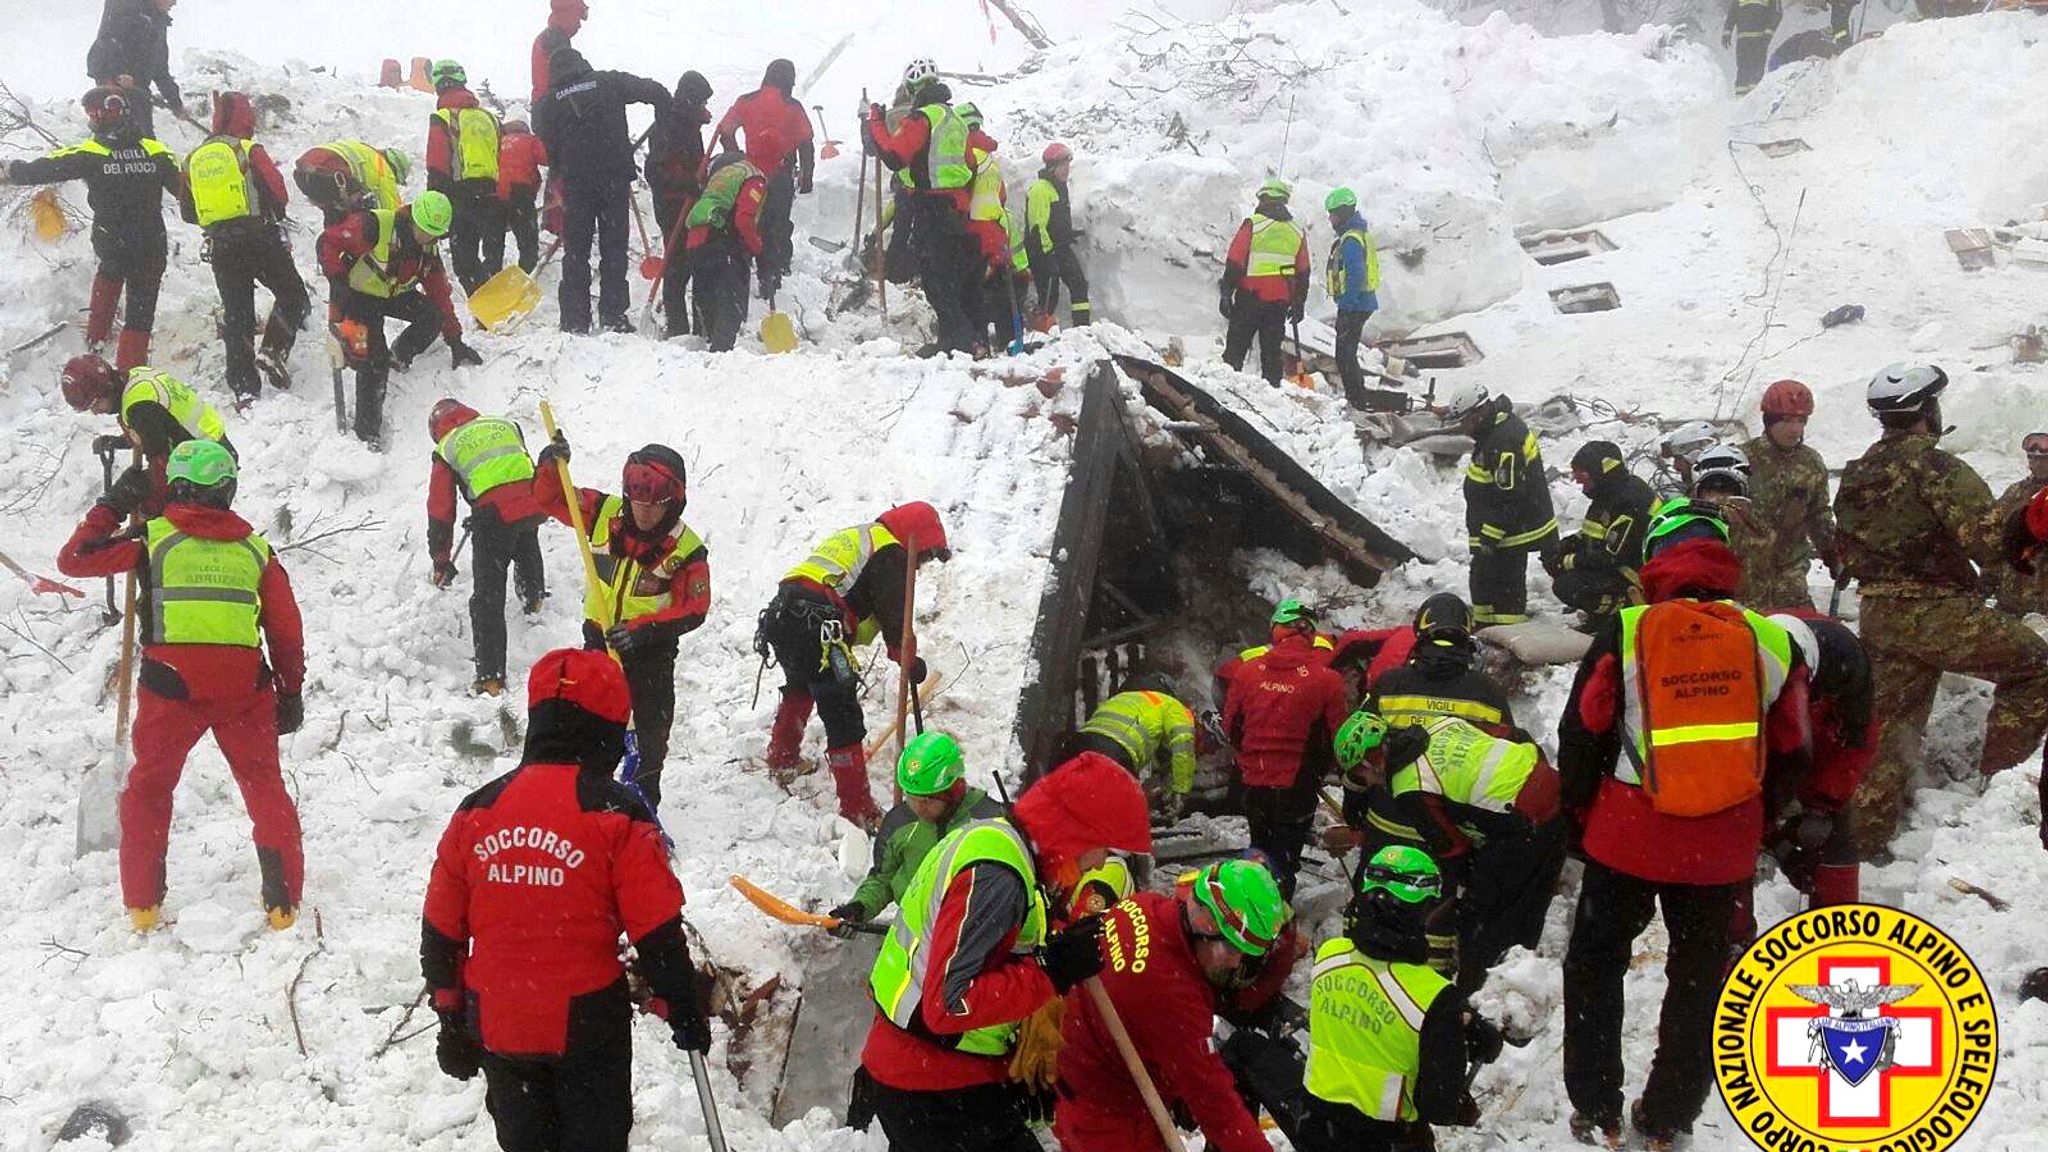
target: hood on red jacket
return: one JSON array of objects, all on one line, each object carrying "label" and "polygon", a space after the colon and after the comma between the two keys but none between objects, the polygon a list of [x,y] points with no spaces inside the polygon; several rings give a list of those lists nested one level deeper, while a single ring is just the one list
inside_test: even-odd
[{"label": "hood on red jacket", "polygon": [[1150,820],[1143,792],[1132,774],[1114,761],[1094,752],[1085,752],[1060,765],[1022,793],[1013,807],[1012,818],[1031,842],[1039,858],[1042,876],[1055,877],[1070,868],[1080,856],[1098,847],[1137,854],[1151,851]]},{"label": "hood on red jacket", "polygon": [[256,127],[256,116],[252,101],[246,93],[235,91],[227,91],[219,94],[215,99],[213,114],[213,133],[247,140],[253,138]]},{"label": "hood on red jacket", "polygon": [[254,530],[241,516],[230,510],[218,509],[194,503],[172,503],[165,508],[164,515],[179,531],[201,538],[220,541],[245,539]]},{"label": "hood on red jacket", "polygon": [[437,444],[454,430],[478,418],[479,412],[453,398],[445,398],[436,404],[430,414],[429,429],[431,439]]},{"label": "hood on red jacket", "polygon": [[1725,599],[1733,596],[1742,574],[1741,560],[1728,546],[1716,540],[1703,539],[1683,542],[1660,552],[1642,567],[1640,574],[1646,597],[1653,603],[1688,596],[1704,599]]},{"label": "hood on red jacket", "polygon": [[551,10],[548,22],[550,26],[560,29],[572,36],[579,31],[582,24],[588,17],[589,9],[586,0],[551,0]]},{"label": "hood on red jacket", "polygon": [[480,104],[474,94],[465,87],[458,85],[439,91],[436,110],[454,108],[479,108]]}]

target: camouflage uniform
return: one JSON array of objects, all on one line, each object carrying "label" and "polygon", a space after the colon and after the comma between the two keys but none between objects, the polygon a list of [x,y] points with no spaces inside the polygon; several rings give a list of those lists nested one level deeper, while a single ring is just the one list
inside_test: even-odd
[{"label": "camouflage uniform", "polygon": [[1738,551],[1744,561],[1744,574],[1735,599],[1760,613],[1814,607],[1806,578],[1815,555],[1825,560],[1833,557],[1835,525],[1829,506],[1827,468],[1819,454],[1805,444],[1785,451],[1761,435],[1742,446],[1751,466],[1748,492],[1759,537],[1752,552]]},{"label": "camouflage uniform", "polygon": [[2012,617],[1985,607],[1972,561],[1991,572],[2005,567],[1989,489],[1969,466],[1941,449],[1932,435],[1889,433],[1845,470],[1835,503],[1841,563],[1862,587],[1861,629],[1876,680],[1875,711],[1884,721],[1878,756],[1853,798],[1847,818],[1857,849],[1866,859],[1890,842],[1906,799],[1941,674],[1947,671],[1992,682],[1996,688],[1980,767],[1988,775],[2012,766],[2034,754],[2048,728],[2048,644]]},{"label": "camouflage uniform", "polygon": [[[2048,568],[2037,561],[2035,574],[2030,576],[2008,568],[1998,571],[1994,584],[1998,605],[2001,610],[2017,615],[2032,613],[2048,614]],[[2024,506],[2044,486],[2044,482],[2029,477],[2016,482],[2001,495],[1996,504],[1997,521],[2002,524],[2016,511]]]}]

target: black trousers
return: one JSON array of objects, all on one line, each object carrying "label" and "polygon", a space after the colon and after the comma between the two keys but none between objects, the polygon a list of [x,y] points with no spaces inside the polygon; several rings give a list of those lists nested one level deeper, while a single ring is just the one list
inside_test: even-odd
[{"label": "black trousers", "polygon": [[1239,292],[1235,299],[1226,334],[1224,360],[1235,370],[1242,370],[1255,336],[1259,345],[1261,375],[1270,384],[1278,386],[1282,379],[1282,343],[1289,307],[1285,302],[1266,302],[1246,292]]},{"label": "black trousers", "polygon": [[688,230],[683,220],[692,201],[686,200],[658,201],[656,210],[667,256],[664,265],[661,292],[665,322],[665,336],[687,335],[693,330],[692,313],[689,302],[689,288],[693,274],[691,257],[684,247],[684,237]]},{"label": "black trousers", "polygon": [[1609,616],[1624,605],[1630,588],[1629,579],[1619,571],[1610,569],[1573,569],[1560,573],[1553,581],[1553,593],[1567,606],[1597,617]]},{"label": "black trousers", "polygon": [[[161,234],[130,244],[110,234],[103,236],[95,223],[92,242],[97,261],[92,326],[97,329],[110,320],[114,300],[123,300],[122,327],[127,330],[152,333],[162,281],[167,265],[169,241]],[[108,314],[103,320],[97,307],[102,291],[112,292],[107,301]]]},{"label": "black trousers", "polygon": [[873,1109],[888,1137],[890,1152],[1039,1152],[1040,1147],[1020,1110],[1015,1088],[1006,1083],[976,1086],[948,1091],[912,1092],[874,1083]]},{"label": "black trousers", "polygon": [[1298,771],[1295,783],[1283,788],[1243,786],[1241,801],[1248,823],[1249,845],[1265,854],[1285,896],[1292,898],[1304,848],[1311,830],[1319,780],[1311,768],[1305,765]]},{"label": "black trousers", "polygon": [[273,305],[263,329],[263,347],[280,361],[289,355],[310,308],[310,297],[279,228],[267,224],[224,228],[212,237],[211,262],[215,283],[222,299],[227,383],[236,396],[253,397],[261,390],[255,364],[255,288],[260,283],[272,293]]},{"label": "black trousers", "polygon": [[545,571],[538,543],[538,519],[509,525],[500,520],[495,510],[488,506],[474,507],[470,517],[472,591],[469,603],[477,677],[505,678],[506,652],[505,594],[509,569],[522,604],[539,600],[546,592]]},{"label": "black trousers", "polygon": [[618,1041],[591,1048],[576,1048],[554,1061],[520,1060],[485,1052],[481,1060],[487,1086],[486,1107],[494,1122],[499,1146],[506,1152],[626,1152],[632,1125],[630,1034]]},{"label": "black trousers", "polygon": [[493,234],[502,237],[502,230],[497,224],[495,190],[494,186],[476,188],[460,187],[450,194],[454,213],[448,238],[450,264],[455,277],[465,293],[472,293],[503,263],[500,255],[498,265],[486,268],[486,250],[489,239]]},{"label": "black trousers", "polygon": [[[440,332],[442,318],[438,309],[423,291],[414,290],[395,297],[379,298],[350,292],[342,306],[344,318],[363,322],[368,330],[369,359],[355,365],[356,389],[355,434],[366,443],[381,444],[382,411],[392,360],[410,361],[429,346]],[[395,341],[387,342],[384,328],[386,319],[398,319],[407,324]]]},{"label": "black trousers", "polygon": [[652,807],[658,809],[661,796],[661,781],[666,762],[675,710],[675,666],[678,650],[676,639],[652,642],[623,655],[621,663],[627,682],[633,710],[633,729],[639,760],[634,782]]},{"label": "black trousers", "polygon": [[511,233],[517,245],[519,267],[530,273],[537,267],[539,259],[539,219],[533,191],[516,189],[510,199],[496,202],[495,225],[489,232],[484,253],[485,264],[493,274],[504,267],[506,234]]},{"label": "black trousers", "polygon": [[1457,988],[1468,996],[1482,986],[1490,970],[1516,944],[1534,949],[1540,938],[1566,854],[1566,835],[1561,818],[1515,837],[1491,837],[1476,849],[1460,892],[1457,908],[1458,953]]},{"label": "black trousers", "polygon": [[842,681],[825,665],[820,631],[827,621],[842,619],[837,607],[817,596],[784,587],[760,617],[760,628],[784,676],[785,691],[811,695],[826,733],[828,750],[861,743],[866,734],[864,715],[859,701],[857,678]]},{"label": "black trousers", "polygon": [[1830,20],[1832,36],[1838,49],[1848,47],[1852,41],[1851,27],[1853,15],[1860,0],[1830,0]]},{"label": "black trousers", "polygon": [[1029,287],[1021,275],[1006,265],[1002,268],[985,267],[980,296],[982,312],[981,331],[994,333],[990,348],[1007,347],[1018,338],[1025,317],[1019,311],[1027,302]]},{"label": "black trousers", "polygon": [[1369,407],[1364,393],[1364,374],[1359,358],[1359,350],[1362,340],[1363,328],[1372,315],[1371,311],[1341,312],[1337,314],[1335,353],[1341,382],[1350,406],[1362,409]]},{"label": "black trousers", "polygon": [[1618,1124],[1622,1113],[1624,1070],[1621,1040],[1624,1004],[1623,988],[1635,941],[1660,906],[1671,938],[1666,963],[1667,984],[1658,1030],[1658,1044],[1642,1094],[1647,1121],[1656,1126],[1689,1131],[1712,1086],[1711,1049],[1714,1005],[1726,957],[1730,917],[1745,885],[1701,886],[1656,883],[1629,876],[1588,860],[1563,970],[1565,1017],[1563,1071],[1569,1099],[1577,1111],[1603,1124]]},{"label": "black trousers", "polygon": [[1045,274],[1038,282],[1037,312],[1050,315],[1057,307],[1061,285],[1065,285],[1070,302],[1070,315],[1073,326],[1083,326],[1090,322],[1092,315],[1088,283],[1077,253],[1069,246],[1056,249],[1043,261]]},{"label": "black trousers", "polygon": [[892,189],[894,211],[888,226],[889,236],[884,255],[884,276],[889,283],[906,284],[915,278],[918,272],[913,246],[916,214],[912,206],[918,198],[892,179],[889,184]]},{"label": "black trousers", "polygon": [[562,331],[587,334],[591,327],[591,250],[594,241],[598,249],[598,317],[606,328],[627,324],[630,304],[627,282],[627,254],[631,180],[605,178],[593,180],[565,179],[564,205],[563,272],[558,296]]},{"label": "black trousers", "polygon": [[942,352],[971,351],[975,346],[975,320],[980,314],[980,251],[965,227],[963,216],[944,195],[926,194],[911,197],[914,226],[910,241],[924,294],[936,317],[937,341]]},{"label": "black trousers", "polygon": [[1469,587],[1475,622],[1480,626],[1521,622],[1527,619],[1527,572],[1529,549],[1516,548],[1471,553]]},{"label": "black trousers", "polygon": [[795,195],[795,177],[792,169],[786,166],[768,179],[759,221],[763,250],[758,262],[763,298],[770,296],[790,270],[793,259],[793,227],[791,216]]},{"label": "black trousers", "polygon": [[[715,233],[701,246],[688,254],[696,311],[703,323],[711,352],[729,351],[735,346],[749,313],[748,280],[751,258],[743,243],[729,232]],[[672,326],[676,319],[671,311],[669,322]]]}]

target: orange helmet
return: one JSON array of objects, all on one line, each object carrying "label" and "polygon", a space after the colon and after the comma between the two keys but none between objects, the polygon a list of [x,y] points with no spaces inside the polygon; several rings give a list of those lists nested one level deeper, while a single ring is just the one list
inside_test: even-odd
[{"label": "orange helmet", "polygon": [[1781,379],[1768,386],[1762,396],[1760,405],[1761,413],[1767,418],[1805,418],[1812,415],[1815,405],[1810,389],[1800,381],[1792,379]]}]

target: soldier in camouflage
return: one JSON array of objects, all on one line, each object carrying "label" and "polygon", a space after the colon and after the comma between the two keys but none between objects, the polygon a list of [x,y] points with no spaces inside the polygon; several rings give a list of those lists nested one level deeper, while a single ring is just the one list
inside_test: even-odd
[{"label": "soldier in camouflage", "polygon": [[1861,631],[1876,681],[1875,711],[1884,721],[1878,756],[1850,803],[1848,818],[1856,849],[1865,860],[1887,847],[1905,804],[1942,672],[1951,672],[1991,682],[1996,689],[1979,767],[1988,776],[2032,756],[2048,730],[2048,644],[2013,618],[1984,606],[1976,566],[1990,573],[2005,568],[2002,524],[1994,518],[1990,490],[1971,467],[1937,446],[1942,428],[1939,399],[1948,377],[1937,367],[1893,365],[1872,378],[1867,403],[1885,427],[1881,439],[1845,470],[1834,506],[1843,571],[1861,583]]},{"label": "soldier in camouflage", "polygon": [[[1997,518],[2002,523],[2006,522],[2048,484],[2048,432],[2032,432],[2021,442],[2028,464],[2028,475],[2010,486],[1996,501]],[[2048,614],[2048,567],[2038,567],[2034,573],[2026,574],[2013,570],[2001,570],[1993,584],[1999,608],[2015,615],[2034,613]]]},{"label": "soldier in camouflage", "polygon": [[1737,601],[1760,613],[1813,608],[1806,578],[1816,554],[1835,575],[1834,520],[1830,510],[1826,464],[1816,451],[1804,444],[1804,431],[1815,406],[1810,390],[1802,382],[1786,379],[1771,384],[1762,397],[1763,434],[1742,446],[1751,468],[1747,494],[1762,534],[1753,551],[1744,555],[1744,574]]}]

